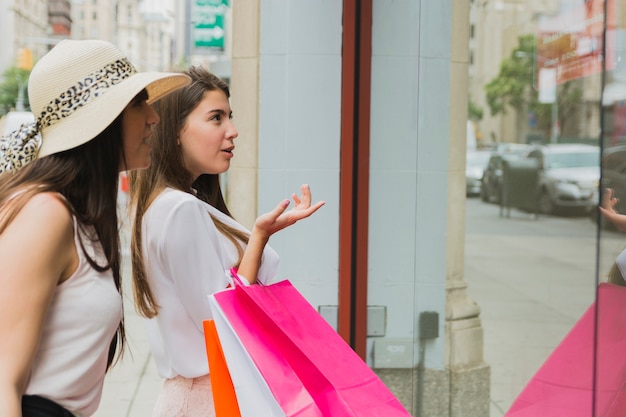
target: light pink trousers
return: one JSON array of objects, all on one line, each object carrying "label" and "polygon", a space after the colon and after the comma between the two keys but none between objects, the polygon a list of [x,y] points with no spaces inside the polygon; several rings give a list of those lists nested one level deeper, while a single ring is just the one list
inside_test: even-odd
[{"label": "light pink trousers", "polygon": [[215,417],[215,411],[213,401],[213,397],[209,375],[206,375],[201,377],[190,379],[179,376],[174,378],[165,380],[163,388],[157,400],[153,414],[153,417]]}]

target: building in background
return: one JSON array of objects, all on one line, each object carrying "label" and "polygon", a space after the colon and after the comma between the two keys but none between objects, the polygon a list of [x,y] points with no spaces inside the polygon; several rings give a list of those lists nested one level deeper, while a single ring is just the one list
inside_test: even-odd
[{"label": "building in background", "polygon": [[0,52],[0,75],[9,68],[16,65],[19,51],[25,47],[29,50],[34,62],[48,50],[45,40],[48,36],[49,27],[48,14],[48,0],[35,0],[27,2],[22,2],[15,0],[0,0],[0,26],[3,34],[2,38],[3,42]]},{"label": "building in background", "polygon": [[56,43],[63,38],[82,39],[102,39],[116,44],[140,70],[164,71],[184,67],[190,64],[203,65],[221,77],[230,79],[231,21],[230,2],[226,0],[187,0],[183,1],[167,0],[119,0],[106,2],[90,0],[37,0],[26,2],[11,0],[0,0],[0,25],[3,29],[4,46],[0,50],[0,73],[15,65],[20,49],[28,48],[33,64]]},{"label": "building in background", "polygon": [[52,39],[62,39],[66,38],[70,35],[72,23],[71,16],[71,2],[68,0],[49,0],[48,6],[49,34]]}]

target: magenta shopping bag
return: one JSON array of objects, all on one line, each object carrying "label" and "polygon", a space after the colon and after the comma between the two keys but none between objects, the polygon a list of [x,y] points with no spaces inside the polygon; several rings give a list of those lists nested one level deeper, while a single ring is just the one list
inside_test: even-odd
[{"label": "magenta shopping bag", "polygon": [[[242,417],[252,416],[283,417],[323,417],[322,413],[300,379],[282,356],[278,350],[269,347],[263,342],[264,338],[256,338],[253,333],[246,333],[245,338],[248,343],[244,344],[224,312],[217,302],[214,295],[210,295],[209,300],[219,339],[223,346],[225,359],[234,384],[235,393],[242,412]],[[260,366],[256,365],[249,352],[256,352],[255,357]]]},{"label": "magenta shopping bag", "polygon": [[505,417],[626,417],[626,287],[601,282],[598,289],[597,300],[588,309],[544,363],[511,406]]},{"label": "magenta shopping bag", "polygon": [[410,415],[380,379],[294,287],[288,280],[269,285],[235,285],[234,289],[216,293],[213,297],[237,334],[280,404],[289,399],[281,391],[281,381],[288,381],[290,385],[301,383],[319,411],[312,411],[301,416],[364,417],[406,417]]}]

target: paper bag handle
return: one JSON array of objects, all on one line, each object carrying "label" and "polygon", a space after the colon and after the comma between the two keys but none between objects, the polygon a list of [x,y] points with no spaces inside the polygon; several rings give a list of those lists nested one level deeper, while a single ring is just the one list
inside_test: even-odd
[{"label": "paper bag handle", "polygon": [[[244,283],[242,279],[238,274],[238,268],[234,267],[233,266],[230,270],[230,274],[232,278],[235,285],[244,286],[254,285],[255,284]],[[265,285],[258,280],[254,283],[261,286]]]}]

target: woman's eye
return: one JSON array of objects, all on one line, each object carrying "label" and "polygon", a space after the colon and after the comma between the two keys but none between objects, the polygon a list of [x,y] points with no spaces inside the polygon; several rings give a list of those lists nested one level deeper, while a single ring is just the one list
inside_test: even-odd
[{"label": "woman's eye", "polygon": [[147,90],[144,89],[134,97],[132,102],[133,104],[134,105],[139,107],[143,105],[147,101],[149,97],[148,96]]}]

